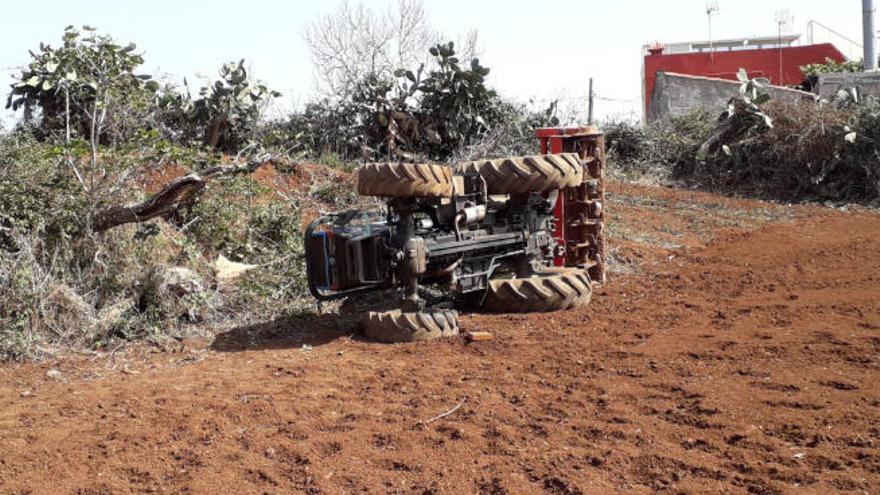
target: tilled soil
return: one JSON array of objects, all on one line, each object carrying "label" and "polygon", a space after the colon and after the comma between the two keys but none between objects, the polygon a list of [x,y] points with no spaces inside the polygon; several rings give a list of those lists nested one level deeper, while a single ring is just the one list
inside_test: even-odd
[{"label": "tilled soil", "polygon": [[359,340],[351,323],[332,315],[298,318],[224,332],[211,342],[187,342],[175,353],[136,348],[106,355],[0,368],[0,493],[617,493],[812,493],[880,491],[880,231],[880,215],[812,207],[788,207],[669,189],[615,185],[609,199],[613,273],[589,307],[564,313],[521,315],[466,315],[462,320],[463,330],[492,332],[495,340],[468,344],[458,338],[419,344],[381,345]]}]

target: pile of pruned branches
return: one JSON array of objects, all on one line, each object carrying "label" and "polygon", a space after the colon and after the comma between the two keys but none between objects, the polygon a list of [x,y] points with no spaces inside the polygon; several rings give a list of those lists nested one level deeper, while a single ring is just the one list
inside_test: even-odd
[{"label": "pile of pruned branches", "polygon": [[769,95],[762,90],[768,82],[760,80],[749,80],[742,74],[741,97],[733,99],[700,151],[704,164],[698,172],[726,187],[748,190],[769,197],[794,200],[872,203],[880,199],[880,155],[877,144],[880,133],[880,107],[875,100],[855,101],[844,92],[831,101],[771,101]]},{"label": "pile of pruned branches", "polygon": [[660,169],[670,178],[687,181],[704,187],[790,201],[819,201],[876,203],[880,198],[880,105],[873,99],[857,101],[845,90],[830,102],[808,98],[798,101],[772,100],[766,89],[768,82],[764,79],[750,79],[740,71],[740,95],[732,98],[720,116],[706,109],[696,109],[686,114],[643,126],[626,123],[613,123],[605,127],[610,156],[624,171],[641,172]]}]

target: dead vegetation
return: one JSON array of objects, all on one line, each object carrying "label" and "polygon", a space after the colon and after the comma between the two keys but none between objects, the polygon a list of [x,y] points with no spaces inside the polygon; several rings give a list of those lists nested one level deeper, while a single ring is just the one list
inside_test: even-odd
[{"label": "dead vegetation", "polygon": [[876,144],[880,135],[880,105],[872,100],[856,103],[838,100],[830,102],[785,102],[772,100],[760,107],[760,114],[768,117],[772,125],[764,125],[763,120],[740,104],[728,118],[703,109],[644,126],[620,122],[606,126],[611,160],[617,167],[617,175],[628,179],[648,177],[718,191],[793,202],[806,201],[875,204],[880,200],[880,151]]}]

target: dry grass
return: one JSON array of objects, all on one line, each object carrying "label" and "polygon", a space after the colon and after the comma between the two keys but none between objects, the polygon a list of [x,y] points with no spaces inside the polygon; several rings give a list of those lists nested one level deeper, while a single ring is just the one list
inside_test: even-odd
[{"label": "dry grass", "polygon": [[610,191],[606,192],[607,213],[606,222],[608,249],[606,254],[609,272],[613,274],[625,274],[639,271],[645,264],[673,253],[678,249],[704,246],[726,230],[752,229],[774,222],[787,221],[793,217],[792,209],[780,204],[750,200],[737,200],[700,192],[671,188],[662,188],[614,181],[609,184]]}]

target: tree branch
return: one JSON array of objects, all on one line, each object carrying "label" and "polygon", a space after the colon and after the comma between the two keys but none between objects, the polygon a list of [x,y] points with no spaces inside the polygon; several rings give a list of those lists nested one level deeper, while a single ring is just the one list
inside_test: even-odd
[{"label": "tree branch", "polygon": [[92,230],[96,232],[102,232],[120,225],[131,223],[139,223],[174,212],[182,206],[192,203],[196,196],[207,184],[211,180],[221,176],[244,174],[252,173],[264,164],[270,162],[271,158],[261,159],[242,164],[216,165],[188,175],[176,178],[167,184],[159,191],[142,202],[131,205],[110,207],[97,213],[94,217],[92,224]]}]

